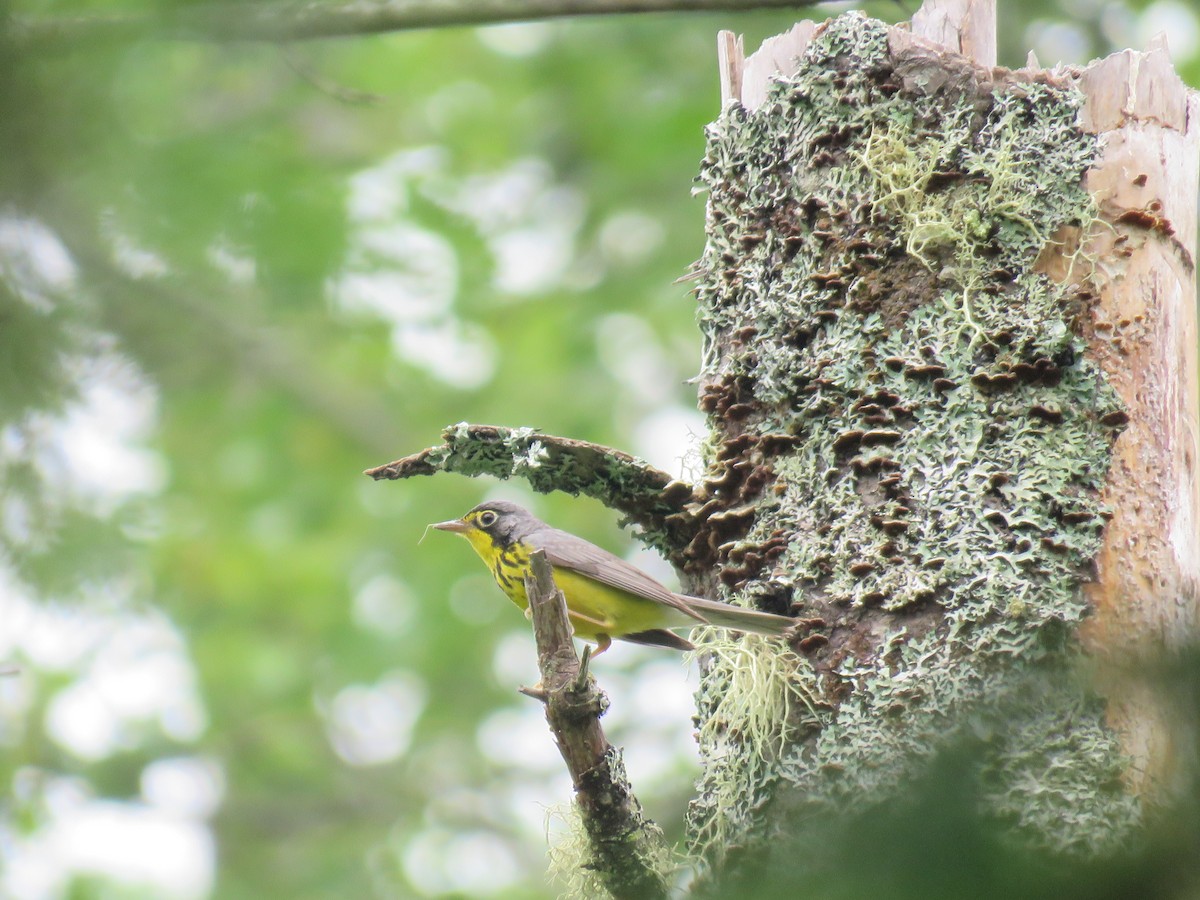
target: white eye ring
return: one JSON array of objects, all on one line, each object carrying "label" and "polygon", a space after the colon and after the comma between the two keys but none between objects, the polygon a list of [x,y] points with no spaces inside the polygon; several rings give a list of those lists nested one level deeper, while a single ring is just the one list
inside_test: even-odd
[{"label": "white eye ring", "polygon": [[489,510],[480,514],[479,518],[479,522],[482,527],[487,528],[495,524],[498,517],[496,513]]}]

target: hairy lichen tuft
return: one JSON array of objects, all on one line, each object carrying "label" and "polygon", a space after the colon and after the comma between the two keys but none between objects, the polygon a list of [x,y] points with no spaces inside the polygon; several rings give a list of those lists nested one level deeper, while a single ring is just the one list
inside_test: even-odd
[{"label": "hairy lichen tuft", "polygon": [[[733,634],[723,629],[704,627],[693,630],[694,656],[702,661],[707,675],[698,695],[700,729],[697,740],[709,750],[704,789],[689,814],[698,827],[691,836],[691,854],[714,863],[746,823],[730,821],[729,815],[744,804],[744,798],[756,794],[764,797],[771,780],[768,773],[801,733],[819,725],[822,717],[814,703],[815,688],[811,667],[777,638],[751,634]],[[729,745],[734,751],[726,755],[716,748]]]},{"label": "hairy lichen tuft", "polygon": [[[558,805],[549,809],[546,815],[546,825],[549,881],[560,890],[559,896],[565,900],[605,900],[614,896],[605,880],[606,868],[597,861],[594,851],[594,842],[589,836],[581,813],[576,803]],[[642,852],[645,867],[657,874],[663,884],[669,884],[680,865],[655,825],[650,839],[631,844],[630,852]],[[558,829],[551,829],[554,822],[559,824]]]}]

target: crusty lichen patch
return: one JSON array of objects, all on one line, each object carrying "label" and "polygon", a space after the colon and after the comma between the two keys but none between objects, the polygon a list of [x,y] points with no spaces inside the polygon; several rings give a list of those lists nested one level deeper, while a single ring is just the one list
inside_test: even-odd
[{"label": "crusty lichen patch", "polygon": [[[700,179],[708,192],[708,237],[697,294],[705,347],[700,404],[713,418],[709,477],[689,513],[700,524],[682,566],[701,590],[818,620],[795,677],[820,710],[784,752],[767,758],[713,699],[729,689],[731,675],[719,664],[707,670],[701,692],[701,744],[705,768],[691,823],[696,840],[748,841],[779,785],[791,785],[815,811],[864,791],[890,790],[970,714],[975,721],[1033,669],[1054,672],[1034,704],[1008,704],[986,791],[996,809],[1017,815],[1025,832],[1060,848],[1091,850],[1125,832],[1138,815],[1111,775],[1123,762],[1099,706],[1069,673],[1076,626],[1087,612],[1080,585],[1090,577],[1105,518],[1100,493],[1123,412],[1075,332],[1073,317],[1087,292],[1051,282],[1035,264],[1061,230],[1092,228],[1097,213],[1082,178],[1097,152],[1095,139],[1075,127],[1080,96],[1066,79],[982,81],[979,73],[922,79],[918,63],[890,57],[886,26],[852,13],[831,21],[813,40],[795,76],[779,80],[756,112],[731,104],[711,127]],[[1052,755],[1054,777],[1033,792]],[[1055,731],[1055,716],[1069,713],[1070,730]]]},{"label": "crusty lichen patch", "polygon": [[670,552],[690,540],[691,520],[678,514],[685,499],[691,497],[691,486],[622,451],[581,440],[547,435],[527,426],[515,428],[459,423],[443,429],[443,444],[366,471],[374,479],[398,479],[446,471],[472,476],[487,475],[502,479],[521,477],[538,492],[562,491],[576,495],[583,493],[626,515],[626,520],[639,526],[644,540],[664,552]]}]

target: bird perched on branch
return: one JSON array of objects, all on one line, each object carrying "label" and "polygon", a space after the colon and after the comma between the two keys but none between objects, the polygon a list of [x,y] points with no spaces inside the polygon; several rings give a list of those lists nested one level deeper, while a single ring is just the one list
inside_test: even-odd
[{"label": "bird perched on branch", "polygon": [[517,504],[504,501],[490,501],[478,505],[459,519],[433,524],[433,528],[463,535],[490,569],[498,585],[516,605],[527,612],[529,604],[524,585],[532,552],[542,549],[553,570],[554,579],[565,598],[570,622],[577,637],[597,643],[596,655],[606,650],[614,639],[684,650],[694,649],[690,643],[669,629],[708,624],[740,631],[783,636],[796,622],[788,617],[740,608],[726,603],[673,593],[640,569],[588,541],[548,525]]}]

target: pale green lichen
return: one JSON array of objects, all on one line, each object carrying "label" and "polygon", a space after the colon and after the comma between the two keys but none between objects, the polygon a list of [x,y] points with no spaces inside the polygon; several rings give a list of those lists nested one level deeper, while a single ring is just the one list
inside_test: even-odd
[{"label": "pale green lichen", "polygon": [[[604,900],[613,896],[606,883],[604,867],[597,863],[593,846],[577,803],[555,805],[546,812],[546,828],[548,865],[547,872],[550,883],[557,888],[561,900]],[[684,862],[674,857],[660,830],[649,822],[635,846],[631,844],[630,852],[639,852],[646,867],[657,874],[663,885],[669,884]]]},{"label": "pale green lichen", "polygon": [[[743,806],[745,798],[756,793],[766,799],[771,770],[792,745],[798,735],[822,721],[814,702],[813,673],[807,662],[790,651],[779,638],[750,634],[736,634],[724,629],[703,627],[692,630],[693,656],[703,661],[707,677],[698,695],[699,743],[708,749],[708,791],[698,802],[708,803],[717,811]],[[704,824],[691,838],[691,854],[710,865],[717,863],[736,830],[726,815],[705,815],[695,806],[691,816]],[[727,745],[731,748],[727,756],[720,748]]]},{"label": "pale green lichen", "polygon": [[604,900],[611,897],[592,861],[591,846],[578,807],[573,802],[568,805],[558,805],[547,810],[546,821],[548,868],[547,872],[550,883],[558,889],[561,900],[581,900],[585,898],[596,898]]},{"label": "pale green lichen", "polygon": [[[799,679],[830,702],[782,753],[763,756],[762,725],[745,726],[762,708],[734,709],[718,702],[736,678],[724,664],[707,667],[699,695],[704,773],[690,822],[697,845],[751,842],[767,805],[790,788],[814,809],[893,789],[970,722],[997,722],[985,779],[992,809],[1014,818],[1022,832],[1058,849],[1088,851],[1129,832],[1139,813],[1112,776],[1125,763],[1094,696],[1070,674],[1077,645],[1073,629],[1088,612],[1080,585],[1090,577],[1106,513],[1100,498],[1120,407],[1074,329],[1075,286],[1054,284],[1037,267],[1038,256],[1066,230],[1093,228],[1097,212],[1082,179],[1097,153],[1095,138],[1075,127],[1081,96],[1066,82],[949,80],[896,74],[884,26],[852,12],[833,21],[815,37],[795,74],[776,83],[758,111],[731,105],[711,128],[701,179],[709,192],[708,239],[697,293],[705,345],[703,378],[711,385],[737,385],[744,415],[732,431],[790,437],[790,446],[766,459],[775,477],[744,536],[719,548],[717,567],[785,532],[787,547],[737,587],[741,597],[791,597],[802,615],[821,616],[861,637],[813,651]],[[1024,705],[1016,687],[1041,684]],[[719,436],[730,424],[714,417]]]}]

